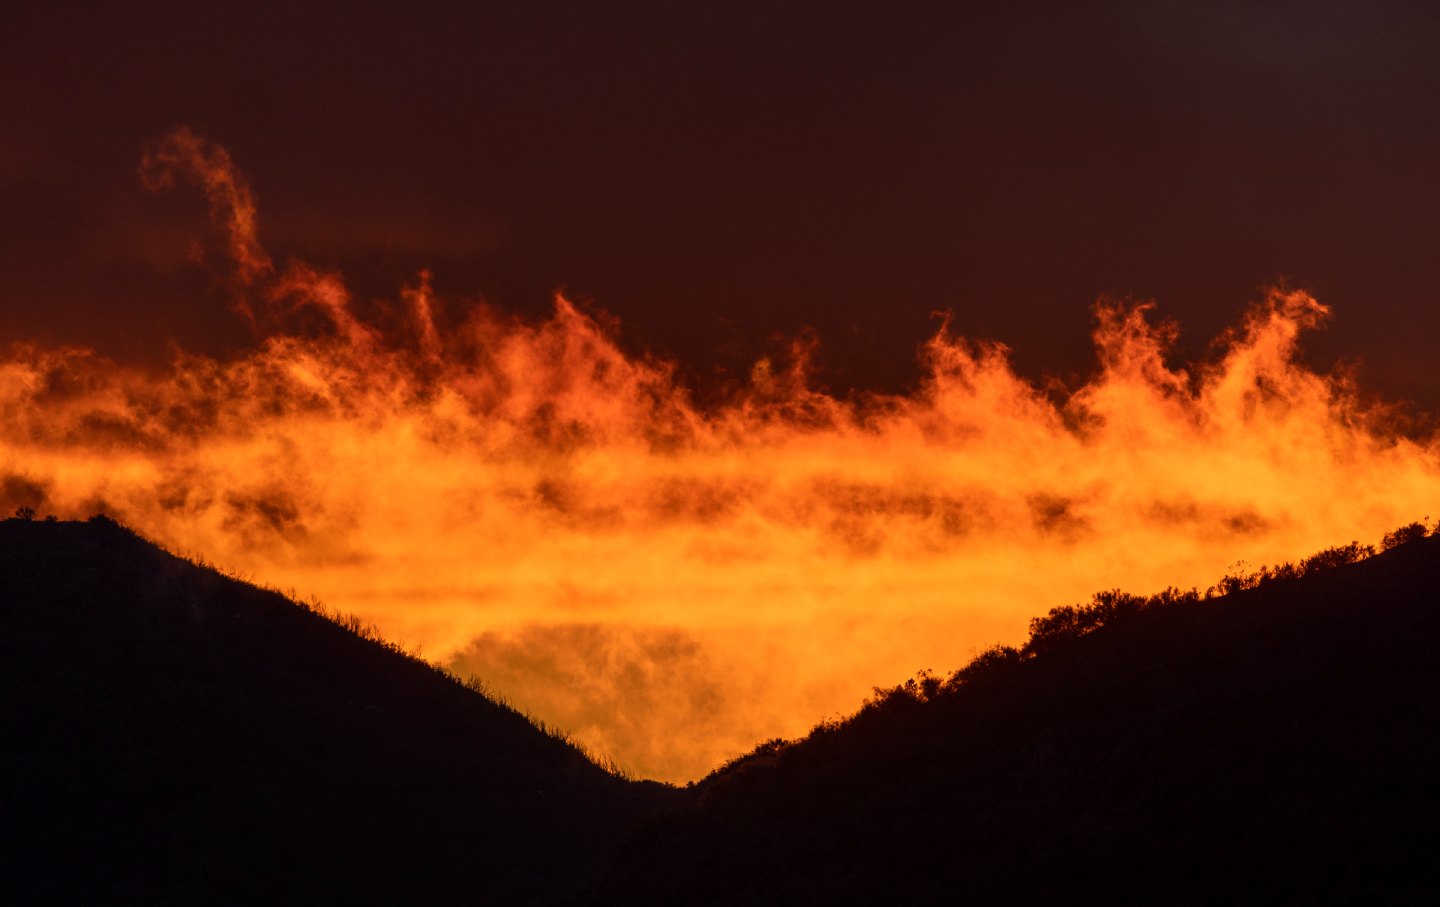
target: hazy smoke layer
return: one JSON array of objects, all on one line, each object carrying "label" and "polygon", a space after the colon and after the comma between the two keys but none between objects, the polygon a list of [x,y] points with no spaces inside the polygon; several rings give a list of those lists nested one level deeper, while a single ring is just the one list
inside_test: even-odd
[{"label": "hazy smoke layer", "polygon": [[927,379],[914,395],[834,399],[807,386],[802,348],[782,363],[758,362],[749,385],[718,407],[698,408],[666,363],[623,355],[609,329],[560,298],[550,319],[528,324],[478,304],[446,324],[424,273],[380,316],[360,318],[340,278],[297,263],[277,267],[257,241],[254,198],[224,151],[180,130],[149,151],[141,172],[149,185],[195,184],[206,194],[221,232],[235,309],[257,326],[257,347],[231,362],[181,355],[160,374],[120,369],[85,350],[14,347],[0,361],[0,503],[79,517],[103,509],[162,541],[374,620],[387,635],[481,677],[511,699],[645,776],[690,779],[766,737],[799,734],[819,719],[854,709],[874,684],[892,684],[920,668],[953,669],[989,643],[1020,638],[1031,615],[1115,585],[1137,592],[1211,582],[1242,557],[1255,567],[1380,532],[1429,512],[1440,491],[1436,446],[1398,437],[1381,408],[1362,406],[1346,381],[1298,365],[1296,338],[1327,312],[1306,294],[1273,292],[1193,371],[1174,371],[1163,359],[1175,329],[1147,322],[1148,306],[1097,307],[1098,370],[1088,384],[1056,399],[1013,374],[1003,348],[939,333],[922,347]]}]

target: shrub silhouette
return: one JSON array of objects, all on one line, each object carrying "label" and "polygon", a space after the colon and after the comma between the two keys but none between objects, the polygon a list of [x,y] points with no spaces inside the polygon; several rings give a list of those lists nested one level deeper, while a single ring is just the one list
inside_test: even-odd
[{"label": "shrub silhouette", "polygon": [[1347,545],[1329,548],[1303,560],[1300,565],[1302,574],[1307,576],[1355,563],[1374,554],[1376,549],[1370,545],[1362,545],[1357,541],[1353,541]]},{"label": "shrub silhouette", "polygon": [[1381,548],[1387,551],[1423,538],[1428,534],[1426,526],[1420,522],[1413,522],[1385,534],[1383,538]]},{"label": "shrub silhouette", "polygon": [[1080,637],[1115,619],[1136,613],[1150,606],[1150,600],[1114,589],[1095,593],[1088,605],[1063,606],[1052,609],[1046,616],[1033,618],[1030,623],[1030,639],[1025,648],[1031,654],[1047,649],[1057,642]]}]

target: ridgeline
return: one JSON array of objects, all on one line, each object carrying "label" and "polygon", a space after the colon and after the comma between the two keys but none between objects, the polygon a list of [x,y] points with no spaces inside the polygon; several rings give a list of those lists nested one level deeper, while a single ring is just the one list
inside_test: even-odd
[{"label": "ridgeline", "polygon": [[1113,591],[1036,619],[1026,646],[993,648],[950,677],[927,675],[877,694],[855,717],[822,725],[801,741],[769,741],[684,790],[620,778],[510,709],[420,660],[288,599],[169,555],[104,517],[86,522],[0,521],[1,888],[14,903],[79,902],[649,903],[653,904],[1051,902],[1176,903],[1431,903],[1440,889],[1440,539],[1417,524],[1391,535],[1382,554],[1351,544],[1295,565],[1225,580],[1207,594],[1171,591],[1144,599]]},{"label": "ridgeline", "polygon": [[1384,554],[1353,544],[1321,553],[1300,564],[1226,579],[1207,594],[1171,591],[1149,598],[1102,592],[1087,608],[1062,607],[1032,622],[1032,639],[1022,648],[995,647],[949,678],[927,675],[877,695],[851,719],[820,726],[802,741],[766,743],[707,778],[681,810],[649,823],[590,894],[592,902],[669,904],[1084,903],[1149,904],[1433,903],[1440,888],[1440,540],[1415,523],[1387,536]]},{"label": "ridgeline", "polygon": [[512,710],[403,652],[345,628],[285,598],[173,557],[107,519],[86,522],[0,521],[0,713],[3,717],[0,889],[10,903],[497,903],[548,902],[572,890],[596,870],[631,818],[671,792],[659,785],[619,779]]}]

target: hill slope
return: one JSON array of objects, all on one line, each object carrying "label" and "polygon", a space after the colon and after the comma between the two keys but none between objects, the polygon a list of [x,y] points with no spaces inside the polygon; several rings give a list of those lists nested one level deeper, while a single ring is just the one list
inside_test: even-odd
[{"label": "hill slope", "polygon": [[792,744],[763,746],[685,792],[618,780],[517,715],[414,660],[356,636],[278,596],[194,567],[103,519],[85,524],[0,521],[0,888],[23,902],[465,901],[507,903],[564,899],[597,873],[634,817],[669,809],[643,821],[584,898],[611,903],[846,903],[977,900],[1159,902],[1429,902],[1440,888],[1440,796],[1440,537],[1420,539],[1363,562],[1265,582],[1209,601],[1183,597],[1145,608],[1112,596],[1100,626],[1057,610],[1023,651],[995,651],[950,681],[933,679],[881,694],[861,713]]},{"label": "hill slope", "polygon": [[110,521],[67,523],[0,521],[0,775],[1,889],[25,902],[266,902],[299,900],[426,903],[446,898],[509,903],[551,899],[571,889],[596,869],[628,820],[669,791],[615,778],[517,715],[409,657],[355,635],[281,597],[175,559]]},{"label": "hill slope", "polygon": [[1215,599],[1178,596],[1168,604],[1128,608],[1088,633],[1062,613],[1022,651],[994,651],[951,682],[923,681],[879,696],[859,714],[796,743],[764,746],[697,785],[685,807],[644,827],[592,895],[594,901],[636,903],[944,903],[1006,901],[1050,903],[1432,903],[1440,883],[1440,539],[1431,536],[1352,564],[1268,581]]}]

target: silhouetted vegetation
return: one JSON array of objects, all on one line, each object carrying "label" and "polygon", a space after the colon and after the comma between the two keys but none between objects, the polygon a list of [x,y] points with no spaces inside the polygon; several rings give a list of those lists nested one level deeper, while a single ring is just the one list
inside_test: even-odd
[{"label": "silhouetted vegetation", "polygon": [[1429,903],[1440,886],[1433,863],[1440,810],[1440,660],[1440,539],[1422,522],[1398,528],[1374,547],[1351,542],[1292,564],[1233,571],[1211,587],[1138,596],[1111,589],[1034,619],[1024,645],[990,647],[949,676],[926,672],[875,694],[854,717],[821,723],[803,741],[768,740],[684,791],[628,781],[596,765],[556,731],[529,721],[474,678],[461,679],[386,640],[359,618],[244,583],[164,552],[102,515],[84,524],[36,521],[33,512],[0,522],[0,715],[4,715],[2,888],[14,902],[518,902],[572,899],[601,903],[1307,902]]},{"label": "silhouetted vegetation", "polygon": [[1410,543],[1426,537],[1428,533],[1427,527],[1421,522],[1413,522],[1385,534],[1382,541],[1382,550],[1391,550],[1402,545]]},{"label": "silhouetted vegetation", "polygon": [[1429,903],[1440,889],[1433,857],[1440,839],[1440,733],[1440,541],[1422,523],[1387,533],[1380,552],[1359,542],[1332,548],[1296,563],[1235,572],[1204,591],[1171,589],[1147,597],[1109,590],[1033,620],[1024,646],[994,646],[948,677],[925,672],[894,688],[881,690],[851,719],[821,723],[802,741],[769,741],[693,786],[683,806],[644,825],[589,897],[604,903]]},{"label": "silhouetted vegetation", "polygon": [[630,818],[671,792],[657,784],[627,782],[597,766],[557,732],[537,727],[472,680],[464,681],[381,639],[371,626],[312,601],[305,606],[171,556],[103,516],[86,522],[0,521],[0,767],[1,889],[9,903],[537,902],[558,898],[595,871]]},{"label": "silhouetted vegetation", "polygon": [[[1202,592],[1197,589],[1182,590],[1171,587],[1150,596],[1134,595],[1115,589],[1095,593],[1088,604],[1056,607],[1043,616],[1030,619],[1028,642],[1020,648],[994,645],[944,680],[926,671],[892,689],[875,688],[875,702],[898,696],[926,700],[997,670],[1002,670],[1117,621],[1154,609],[1196,604],[1246,591],[1311,577],[1373,557],[1378,550],[1373,546],[1354,541],[1344,545],[1328,548],[1306,558],[1297,565],[1286,562],[1273,567],[1263,566],[1256,571],[1230,573]],[[1422,522],[1412,522],[1384,534],[1380,550],[1389,551],[1440,532],[1440,523],[1433,531]]]}]

